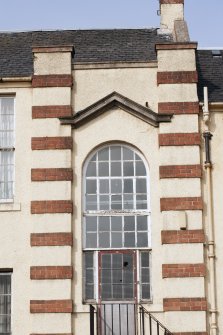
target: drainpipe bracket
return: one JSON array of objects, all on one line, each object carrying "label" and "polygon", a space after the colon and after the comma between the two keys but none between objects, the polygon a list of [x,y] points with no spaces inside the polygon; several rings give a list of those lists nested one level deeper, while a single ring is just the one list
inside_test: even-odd
[{"label": "drainpipe bracket", "polygon": [[211,162],[205,162],[204,165],[205,169],[210,168],[211,170],[213,166]]}]

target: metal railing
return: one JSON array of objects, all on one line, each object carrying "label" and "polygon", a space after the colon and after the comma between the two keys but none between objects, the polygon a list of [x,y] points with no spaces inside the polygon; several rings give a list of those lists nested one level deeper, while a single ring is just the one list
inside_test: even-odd
[{"label": "metal railing", "polygon": [[139,320],[139,334],[142,335],[171,335],[174,333],[172,333],[160,322],[148,311],[141,305],[139,307],[140,322]]},{"label": "metal railing", "polygon": [[141,305],[131,304],[117,304],[101,304],[94,306],[90,304],[90,335],[157,335],[172,335],[172,333],[159,321],[147,310]]}]

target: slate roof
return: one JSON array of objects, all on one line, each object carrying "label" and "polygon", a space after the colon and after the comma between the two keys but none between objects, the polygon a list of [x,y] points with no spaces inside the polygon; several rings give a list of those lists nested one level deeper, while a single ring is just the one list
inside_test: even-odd
[{"label": "slate roof", "polygon": [[29,76],[33,74],[32,46],[59,45],[73,44],[75,49],[75,53],[73,61],[77,63],[120,61],[128,62],[143,62],[156,60],[155,43],[171,40],[169,36],[161,36],[157,34],[157,29],[122,29],[100,30],[69,30],[47,31],[20,32],[10,33],[0,33],[0,77]]},{"label": "slate roof", "polygon": [[[171,37],[158,35],[156,27],[149,29],[119,29],[97,30],[68,30],[46,31],[14,32],[0,32],[0,77],[8,77],[31,76],[33,72],[32,46],[57,45],[65,45],[70,44],[74,45],[75,53],[73,60],[74,63],[105,62],[143,62],[156,61],[155,44],[164,42],[171,41]],[[209,91],[209,100],[212,102],[223,102],[223,50],[222,57],[213,57],[211,50],[197,50],[197,66],[199,77],[198,92],[199,100],[203,102],[203,87],[208,85]]]},{"label": "slate roof", "polygon": [[197,67],[199,79],[198,88],[198,92],[199,100],[203,102],[203,87],[206,86],[208,87],[209,102],[223,102],[223,50],[221,50],[221,57],[217,56],[213,56],[211,50],[197,50]]}]

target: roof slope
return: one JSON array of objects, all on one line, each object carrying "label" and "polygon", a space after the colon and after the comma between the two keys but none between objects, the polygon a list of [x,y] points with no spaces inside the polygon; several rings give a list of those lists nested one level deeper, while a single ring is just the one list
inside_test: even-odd
[{"label": "roof slope", "polygon": [[170,36],[161,36],[157,34],[157,29],[113,29],[109,30],[74,30],[42,31],[7,33],[0,33],[0,77],[25,76],[29,76],[33,74],[32,46],[59,45],[74,44],[75,53],[73,61],[77,63],[102,62],[113,62],[117,61],[132,62],[143,62],[156,60],[155,44],[170,40]]},{"label": "roof slope", "polygon": [[221,56],[213,56],[212,51],[210,50],[197,50],[197,67],[199,79],[198,84],[198,92],[199,100],[203,102],[203,87],[208,86],[209,102],[223,102],[223,49],[221,52]]}]

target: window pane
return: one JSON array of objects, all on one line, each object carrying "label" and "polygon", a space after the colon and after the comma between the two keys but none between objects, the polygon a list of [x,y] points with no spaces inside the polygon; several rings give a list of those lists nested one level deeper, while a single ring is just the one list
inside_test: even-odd
[{"label": "window pane", "polygon": [[103,300],[107,300],[112,298],[112,286],[108,284],[102,284],[101,287],[101,296]]},{"label": "window pane", "polygon": [[114,231],[122,231],[122,217],[120,216],[121,217],[117,216],[118,217],[113,216],[115,217],[111,217],[111,230]]},{"label": "window pane", "polygon": [[124,219],[124,230],[127,231],[135,231],[135,217],[133,216],[126,216]]},{"label": "window pane", "polygon": [[136,209],[147,209],[147,196],[146,194],[144,195],[136,195]]},{"label": "window pane", "polygon": [[86,231],[97,231],[97,217],[86,217]]},{"label": "window pane", "polygon": [[110,231],[110,217],[109,217],[103,216],[105,217],[99,217],[99,231]]},{"label": "window pane", "polygon": [[111,152],[111,159],[112,161],[121,160],[121,147],[119,146],[114,146],[110,148]]},{"label": "window pane", "polygon": [[99,249],[100,247],[103,248],[108,248],[110,245],[110,233],[108,232],[104,232],[100,233],[99,231]]},{"label": "window pane", "polygon": [[141,158],[139,157],[140,156],[135,153],[135,160],[137,161],[141,161]]},{"label": "window pane", "polygon": [[86,248],[96,248],[97,246],[97,233],[88,233],[87,231],[86,236]]},{"label": "window pane", "polygon": [[123,298],[126,299],[133,299],[134,297],[134,292],[133,285],[124,285],[124,294]]},{"label": "window pane", "polygon": [[133,193],[133,179],[125,179],[124,182],[124,193]]},{"label": "window pane", "polygon": [[122,196],[120,195],[112,195],[111,198],[111,209],[122,209]]},{"label": "window pane", "polygon": [[130,233],[128,232],[124,234],[124,246],[127,247],[135,247],[135,233]]},{"label": "window pane", "polygon": [[0,295],[0,315],[3,314],[10,314],[11,308],[11,296],[9,295]]},{"label": "window pane", "polygon": [[148,229],[147,216],[138,216],[137,219],[137,230],[140,231],[147,231]]},{"label": "window pane", "polygon": [[116,232],[112,232],[111,235],[111,247],[114,248],[121,248],[123,246],[122,243],[122,233]]},{"label": "window pane", "polygon": [[95,195],[87,195],[86,198],[86,209],[89,210],[97,210],[97,196]]},{"label": "window pane", "polygon": [[146,179],[136,179],[136,193],[146,193],[147,191]]},{"label": "window pane", "polygon": [[134,158],[133,154],[134,155],[133,151],[124,147],[123,148],[123,159],[126,160],[133,160]]},{"label": "window pane", "polygon": [[131,254],[123,254],[123,266],[125,270],[131,270],[133,267],[133,255]]},{"label": "window pane", "polygon": [[142,252],[141,255],[141,267],[149,267],[149,253],[147,252]]},{"label": "window pane", "polygon": [[136,163],[136,176],[146,176],[146,171],[144,163],[141,161],[137,162]]},{"label": "window pane", "polygon": [[121,269],[113,269],[112,274],[113,279],[113,283],[117,284],[121,284],[122,282],[122,273]]},{"label": "window pane", "polygon": [[142,284],[141,287],[141,291],[142,293],[141,292],[142,299],[150,299],[150,285],[148,284]]},{"label": "window pane", "polygon": [[150,282],[150,278],[148,277],[150,277],[149,268],[142,268],[141,273],[141,282],[144,283],[148,283]]},{"label": "window pane", "polygon": [[140,247],[147,247],[148,245],[148,233],[146,232],[142,232],[144,233],[139,232],[137,235],[137,246]]},{"label": "window pane", "polygon": [[122,285],[113,285],[113,298],[118,300],[120,299],[121,301],[122,297]]},{"label": "window pane", "polygon": [[111,264],[112,254],[104,254],[100,257],[102,258],[102,268],[107,269],[111,269]]},{"label": "window pane", "polygon": [[11,275],[4,274],[0,274],[0,295],[3,294],[10,294],[11,292]]},{"label": "window pane", "polygon": [[88,177],[95,177],[96,175],[96,162],[89,162],[86,173],[87,178]]},{"label": "window pane", "polygon": [[90,284],[86,284],[85,291],[85,296],[88,301],[89,299],[92,300],[94,299],[94,285]]},{"label": "window pane", "polygon": [[131,284],[134,282],[134,275],[133,271],[124,271],[124,273],[123,282],[126,284],[132,283]]},{"label": "window pane", "polygon": [[86,193],[89,194],[95,194],[97,193],[96,190],[97,187],[96,180],[86,180]]},{"label": "window pane", "polygon": [[122,268],[122,254],[112,254],[112,264],[113,268],[120,268],[118,269]]},{"label": "window pane", "polygon": [[111,165],[111,176],[120,176],[122,175],[121,170],[121,162],[112,162]]},{"label": "window pane", "polygon": [[99,151],[98,154],[98,160],[101,161],[108,161],[109,159],[109,148],[107,148],[109,147],[105,148]]},{"label": "window pane", "polygon": [[122,193],[122,181],[119,179],[114,179],[112,180],[111,181],[111,193],[116,193],[114,194],[121,193]]},{"label": "window pane", "polygon": [[93,269],[86,269],[86,283],[94,283],[94,276]]},{"label": "window pane", "polygon": [[109,204],[110,204],[109,200],[109,196],[107,195],[102,195],[104,196],[100,196],[99,198],[100,200],[99,202],[100,208],[98,209],[103,210],[109,210]]},{"label": "window pane", "polygon": [[127,194],[128,195],[124,194],[124,209],[134,209],[134,200],[133,195]]},{"label": "window pane", "polygon": [[134,176],[134,171],[133,162],[124,162],[124,168],[123,175],[126,176]]},{"label": "window pane", "polygon": [[101,282],[107,284],[109,283],[109,285],[112,281],[112,274],[111,270],[107,269],[102,269],[101,272]]},{"label": "window pane", "polygon": [[87,252],[83,255],[85,255],[85,268],[93,268],[93,252]]},{"label": "window pane", "polygon": [[109,182],[110,181],[106,180],[103,179],[99,181],[100,185],[100,193],[105,194],[103,193],[107,193],[108,195],[109,191]]},{"label": "window pane", "polygon": [[99,177],[108,176],[109,176],[109,163],[103,162],[99,162],[99,168],[98,166],[99,171],[98,173]]}]

